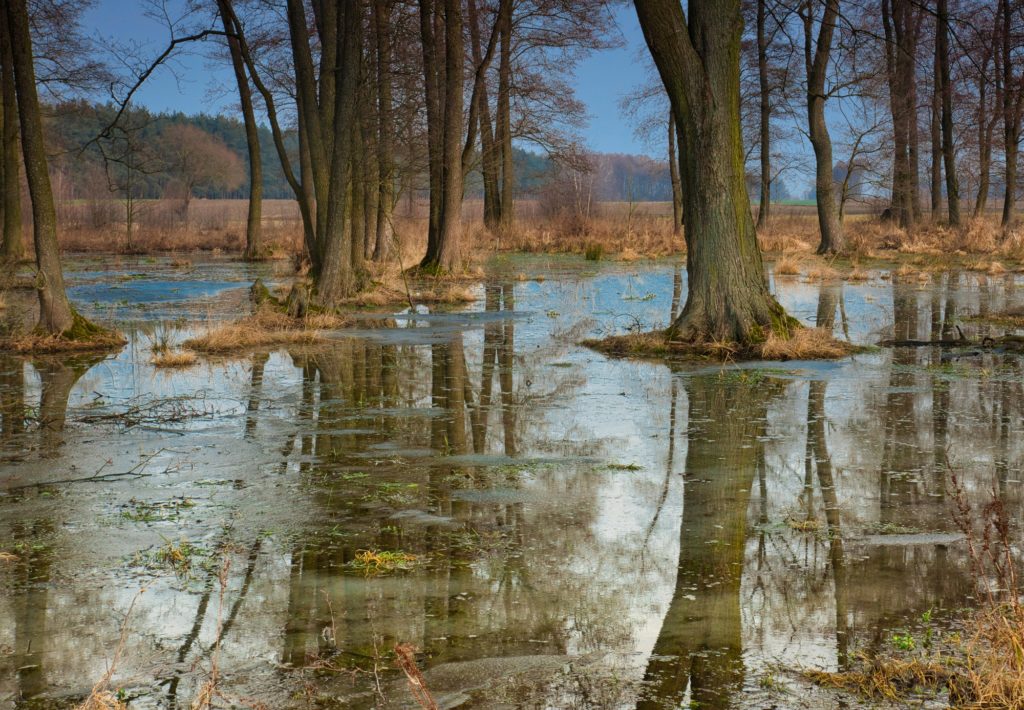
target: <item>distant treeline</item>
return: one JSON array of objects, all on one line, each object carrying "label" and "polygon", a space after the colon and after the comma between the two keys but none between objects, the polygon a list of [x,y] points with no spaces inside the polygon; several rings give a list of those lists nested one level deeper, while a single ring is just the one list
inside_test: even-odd
[{"label": "distant treeline", "polygon": [[[66,198],[95,199],[124,192],[126,164],[133,167],[132,184],[135,198],[154,199],[166,196],[176,177],[166,156],[165,137],[172,126],[187,126],[199,129],[220,142],[236,156],[245,170],[244,181],[229,186],[213,181],[193,185],[194,196],[215,199],[245,198],[248,194],[248,156],[242,120],[222,115],[171,113],[155,113],[143,108],[133,108],[121,117],[109,138],[96,140],[98,135],[114,123],[117,109],[114,105],[75,101],[49,107],[47,127],[52,160],[52,170],[60,175]],[[673,198],[667,163],[646,156],[623,154],[590,154],[587,161],[593,173],[594,199],[604,201],[667,201]],[[552,159],[543,154],[515,148],[514,155],[517,194],[524,197],[536,196],[558,171]],[[259,132],[264,162],[264,197],[271,199],[289,199],[294,197],[278,161],[270,129],[261,125]],[[466,197],[482,197],[480,173],[475,171],[469,175],[466,185]],[[285,141],[294,163],[298,164],[298,141],[295,132],[288,132]],[[412,188],[426,190],[426,176],[422,185]]]}]

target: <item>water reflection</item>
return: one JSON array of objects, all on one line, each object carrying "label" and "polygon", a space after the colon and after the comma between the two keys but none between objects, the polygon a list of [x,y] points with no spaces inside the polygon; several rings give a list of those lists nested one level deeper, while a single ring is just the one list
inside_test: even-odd
[{"label": "water reflection", "polygon": [[[858,651],[885,650],[895,632],[914,628],[929,608],[941,619],[971,600],[973,580],[944,498],[947,461],[961,471],[974,498],[996,493],[1020,515],[1021,364],[1015,355],[919,347],[868,353],[841,364],[709,370],[607,360],[574,345],[592,312],[612,323],[628,307],[663,315],[680,307],[668,301],[679,272],[663,271],[536,284],[498,280],[485,285],[479,312],[422,319],[400,331],[339,339],[326,348],[294,348],[169,374],[152,371],[143,344],[103,363],[0,360],[0,433],[5,464],[0,477],[0,550],[17,558],[0,566],[0,703],[67,706],[102,675],[135,590],[144,585],[118,679],[144,707],[188,707],[218,647],[223,689],[230,697],[261,697],[273,707],[409,706],[408,690],[387,655],[395,643],[414,643],[428,684],[442,705],[596,707],[764,707],[778,700],[761,680],[781,663],[841,670]],[[810,322],[864,341],[870,329],[901,340],[953,339],[992,332],[967,318],[1015,303],[1014,282],[962,274],[912,281],[895,273],[890,282],[794,284],[781,298]],[[178,402],[174,421],[98,425],[94,414],[163,399]],[[198,552],[188,575],[159,564],[156,552],[185,540]],[[408,569],[368,570],[357,561],[367,550],[408,555]],[[140,476],[67,484],[95,471],[129,472],[144,461]],[[816,692],[783,672],[781,681],[806,694]],[[808,694],[814,706],[839,706],[836,698]],[[648,287],[664,300],[635,300]],[[174,399],[203,391],[199,405]]]}]

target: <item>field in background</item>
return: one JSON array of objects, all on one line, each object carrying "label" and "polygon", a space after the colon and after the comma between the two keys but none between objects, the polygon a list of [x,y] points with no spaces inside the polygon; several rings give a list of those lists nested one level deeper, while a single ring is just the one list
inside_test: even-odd
[{"label": "field in background", "polygon": [[[464,206],[467,258],[496,251],[587,254],[589,258],[619,258],[662,257],[685,252],[682,236],[672,234],[671,205],[666,202],[594,202],[583,214],[576,210],[553,210],[541,200],[523,200],[516,203],[516,227],[511,234],[493,235],[482,227],[482,201],[467,199]],[[139,201],[136,206],[131,239],[127,233],[124,203],[116,200],[70,201],[59,206],[60,244],[68,252],[135,253],[195,252],[238,253],[244,250],[247,200],[193,200],[186,213],[182,201],[168,200]],[[1013,231],[1004,237],[998,226],[998,205],[993,205],[984,218],[971,223],[959,233],[927,222],[911,236],[878,217],[877,207],[859,204],[851,206],[844,223],[851,251],[871,257],[876,252],[997,254],[1008,259],[1024,258],[1024,235]],[[811,204],[773,203],[771,224],[760,236],[763,248],[771,252],[812,252],[818,241],[816,211]],[[302,232],[297,204],[291,200],[265,200],[263,215],[264,243],[269,257],[286,259],[302,252]],[[406,267],[416,262],[425,250],[427,201],[403,199],[396,208],[394,221],[401,248],[401,263]],[[26,224],[25,243],[31,247],[31,237]]]}]

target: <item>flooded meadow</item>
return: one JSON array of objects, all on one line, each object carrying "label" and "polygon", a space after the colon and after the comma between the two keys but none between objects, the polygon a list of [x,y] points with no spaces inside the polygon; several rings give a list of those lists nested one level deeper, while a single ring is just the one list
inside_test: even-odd
[{"label": "flooded meadow", "polygon": [[[465,308],[368,310],[352,328],[327,333],[328,342],[201,359],[179,370],[154,367],[152,351],[247,310],[252,280],[276,281],[270,269],[214,260],[181,268],[164,261],[70,263],[69,294],[88,317],[117,321],[129,344],[113,355],[0,360],[0,706],[65,709],[83,700],[114,664],[107,688],[131,708],[185,708],[206,691],[222,706],[282,708],[417,708],[417,677],[442,708],[820,708],[883,705],[808,681],[808,670],[844,671],[871,654],[911,649],[957,633],[961,612],[978,605],[977,575],[952,509],[950,472],[979,506],[996,496],[1014,520],[1022,514],[1022,355],[990,347],[872,346],[838,362],[677,363],[609,358],[579,344],[584,339],[667,325],[686,274],[671,262],[596,263],[566,258],[514,257],[493,259]],[[984,318],[1024,304],[1020,275],[956,272],[910,275],[878,268],[856,282],[773,276],[774,289],[789,313],[858,344],[982,338],[1014,332]],[[914,703],[945,706],[941,693]],[[396,645],[410,654],[396,664]]]}]

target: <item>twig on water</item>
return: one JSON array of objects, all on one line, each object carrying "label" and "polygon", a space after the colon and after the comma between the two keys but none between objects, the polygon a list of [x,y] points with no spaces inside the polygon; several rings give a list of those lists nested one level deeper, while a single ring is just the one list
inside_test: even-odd
[{"label": "twig on water", "polygon": [[406,675],[411,693],[421,707],[425,710],[438,710],[438,706],[432,697],[426,685],[425,680],[414,659],[415,648],[409,644],[397,644],[394,649],[396,656],[396,662],[399,667]]}]

